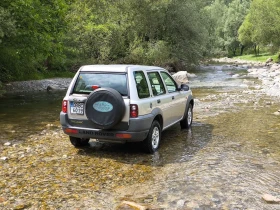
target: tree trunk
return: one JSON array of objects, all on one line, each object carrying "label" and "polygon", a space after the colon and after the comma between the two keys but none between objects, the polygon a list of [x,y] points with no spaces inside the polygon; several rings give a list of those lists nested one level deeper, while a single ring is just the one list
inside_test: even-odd
[{"label": "tree trunk", "polygon": [[236,56],[236,48],[234,48],[232,49],[233,53],[233,56]]},{"label": "tree trunk", "polygon": [[242,57],[243,53],[245,46],[243,45],[241,45],[241,49],[240,54]]},{"label": "tree trunk", "polygon": [[257,54],[257,46],[258,45],[254,44],[254,52],[256,56]]}]

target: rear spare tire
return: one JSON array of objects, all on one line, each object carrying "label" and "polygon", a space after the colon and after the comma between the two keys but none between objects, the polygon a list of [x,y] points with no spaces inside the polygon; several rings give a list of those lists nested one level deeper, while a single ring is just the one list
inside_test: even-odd
[{"label": "rear spare tire", "polygon": [[93,123],[95,128],[103,129],[107,129],[111,128],[122,120],[123,117],[125,112],[125,106],[124,101],[122,97],[119,92],[111,88],[99,88],[91,93],[88,98],[86,102],[85,108],[85,112],[88,119]]}]

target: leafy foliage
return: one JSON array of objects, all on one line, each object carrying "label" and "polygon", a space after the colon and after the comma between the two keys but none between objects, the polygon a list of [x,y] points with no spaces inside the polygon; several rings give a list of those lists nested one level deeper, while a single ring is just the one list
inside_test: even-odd
[{"label": "leafy foliage", "polygon": [[207,54],[214,55],[224,54],[231,55],[236,55],[237,49],[241,46],[238,38],[238,30],[248,12],[251,0],[236,0],[228,1],[220,0],[216,0],[211,4],[204,8],[204,14],[208,17],[207,22],[209,36],[209,40],[207,50],[208,48]]},{"label": "leafy foliage", "polygon": [[245,20],[239,30],[239,38],[243,44],[250,42],[265,46],[270,45],[272,50],[275,51],[279,50],[280,44],[280,2],[277,0],[253,0],[249,12]]},{"label": "leafy foliage", "polygon": [[233,0],[229,5],[228,10],[226,14],[226,19],[224,27],[225,39],[225,45],[231,55],[231,52],[235,57],[237,49],[240,47],[240,43],[238,39],[238,30],[242,23],[246,15],[250,5],[250,1],[238,0]]},{"label": "leafy foliage", "polygon": [[37,0],[1,0],[0,5],[0,81],[35,79],[54,71],[75,70],[82,64],[107,63],[129,63],[155,65],[163,66],[169,64],[191,65],[196,63],[204,56],[228,55],[228,56],[237,54],[239,49],[243,50],[245,46],[270,45],[274,50],[279,50],[280,42],[280,2],[276,0],[199,0],[195,1],[187,0],[130,0],[126,1],[104,0],[95,1],[91,0],[53,0],[49,1]]},{"label": "leafy foliage", "polygon": [[3,77],[2,73],[0,80],[4,81],[9,80],[15,80],[29,78],[36,74],[36,71],[48,68],[53,58],[58,59],[61,55],[63,44],[63,32],[67,25],[64,19],[67,11],[67,5],[64,0],[57,0],[42,2],[39,0],[3,0],[0,4],[6,11],[10,11],[12,23],[15,28],[13,36],[3,36],[0,50],[1,56],[0,60],[1,66],[1,70],[6,72]]}]

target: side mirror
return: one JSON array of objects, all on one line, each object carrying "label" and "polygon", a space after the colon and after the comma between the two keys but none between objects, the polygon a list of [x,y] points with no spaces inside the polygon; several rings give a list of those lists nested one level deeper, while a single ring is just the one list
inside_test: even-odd
[{"label": "side mirror", "polygon": [[181,85],[180,89],[179,87],[180,91],[188,91],[190,89],[188,85],[184,84],[181,84]]}]

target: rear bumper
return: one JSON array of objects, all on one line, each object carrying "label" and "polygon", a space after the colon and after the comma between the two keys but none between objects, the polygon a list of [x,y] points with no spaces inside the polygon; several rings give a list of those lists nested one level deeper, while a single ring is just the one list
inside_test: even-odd
[{"label": "rear bumper", "polygon": [[[69,119],[67,114],[60,112],[60,122],[62,126],[64,133],[70,136],[81,138],[91,138],[96,139],[100,141],[104,140],[105,141],[109,140],[113,142],[132,142],[143,141],[147,136],[151,125],[154,118],[154,116],[150,114],[150,115],[141,116],[137,118],[130,119],[129,124],[126,130],[118,130],[112,129],[106,130],[98,129],[87,127],[76,126],[72,124],[70,119]],[[127,137],[124,138],[120,137],[123,135]]]}]

